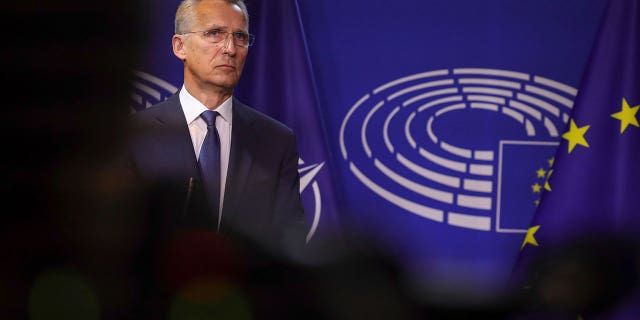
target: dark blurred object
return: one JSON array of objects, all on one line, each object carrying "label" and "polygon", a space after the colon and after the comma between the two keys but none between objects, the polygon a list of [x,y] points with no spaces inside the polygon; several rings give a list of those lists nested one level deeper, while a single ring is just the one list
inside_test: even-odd
[{"label": "dark blurred object", "polygon": [[[2,106],[2,178],[1,189],[4,221],[0,238],[0,284],[0,316],[4,319],[21,319],[41,313],[28,309],[39,307],[30,300],[35,279],[52,268],[72,270],[82,277],[99,298],[102,318],[122,318],[117,313],[124,312],[132,302],[132,292],[127,280],[131,278],[130,259],[135,250],[140,225],[137,217],[132,214],[135,202],[130,200],[133,194],[111,163],[126,134],[122,124],[129,111],[130,74],[137,59],[142,40],[136,1],[118,0],[101,3],[82,1],[16,1],[3,4],[2,27],[8,35],[0,57],[2,82],[5,87],[4,102]],[[72,316],[74,312],[61,302],[52,306],[60,311],[59,316]]]},{"label": "dark blurred object", "polygon": [[595,317],[599,319],[623,319],[609,316],[614,313],[623,311],[615,309],[639,289],[639,270],[640,254],[637,239],[625,237],[615,237],[604,235],[592,235],[591,237],[576,239],[561,247],[549,250],[539,258],[531,269],[528,283],[519,296],[518,302],[517,319],[576,319],[578,314],[585,318]]}]

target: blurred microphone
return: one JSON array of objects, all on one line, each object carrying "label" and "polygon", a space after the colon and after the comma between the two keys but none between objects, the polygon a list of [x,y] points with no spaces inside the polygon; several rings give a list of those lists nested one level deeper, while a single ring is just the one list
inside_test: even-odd
[{"label": "blurred microphone", "polygon": [[182,212],[182,217],[186,216],[187,213],[190,205],[192,195],[194,187],[194,177],[189,177],[188,187]]}]

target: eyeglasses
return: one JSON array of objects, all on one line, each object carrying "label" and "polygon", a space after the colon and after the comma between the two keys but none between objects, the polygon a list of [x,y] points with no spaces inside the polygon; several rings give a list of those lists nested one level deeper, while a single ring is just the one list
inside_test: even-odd
[{"label": "eyeglasses", "polygon": [[241,47],[249,47],[254,43],[255,39],[254,35],[244,32],[236,31],[238,32],[230,32],[217,29],[211,29],[213,30],[184,32],[182,35],[190,34],[195,33],[201,33],[205,40],[211,43],[218,43],[226,40],[229,34],[231,33],[234,45]]}]

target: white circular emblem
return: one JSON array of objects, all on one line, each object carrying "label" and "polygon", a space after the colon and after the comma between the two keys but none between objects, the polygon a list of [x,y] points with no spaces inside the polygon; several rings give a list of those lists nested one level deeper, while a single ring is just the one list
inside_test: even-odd
[{"label": "white circular emblem", "polygon": [[134,71],[133,87],[133,91],[131,95],[131,111],[134,112],[145,109],[155,104],[163,101],[178,91],[178,88],[164,80],[147,73],[139,71]]},{"label": "white circular emblem", "polygon": [[340,129],[340,146],[342,155],[350,170],[363,185],[385,200],[404,210],[433,221],[459,227],[485,231],[499,230],[499,205],[501,173],[500,151],[504,141],[528,144],[554,144],[559,140],[559,132],[567,123],[577,89],[547,78],[506,70],[471,68],[456,68],[431,71],[408,76],[385,83],[360,98],[347,112]]}]

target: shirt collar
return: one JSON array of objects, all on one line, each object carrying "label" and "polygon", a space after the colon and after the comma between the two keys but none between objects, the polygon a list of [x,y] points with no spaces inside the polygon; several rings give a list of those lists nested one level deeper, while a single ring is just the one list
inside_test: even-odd
[{"label": "shirt collar", "polygon": [[[199,117],[202,112],[209,110],[204,105],[189,93],[183,85],[179,93],[179,98],[187,123],[190,124]],[[229,97],[219,106],[215,109],[219,114],[226,122],[231,123],[232,121],[232,97]]]}]

